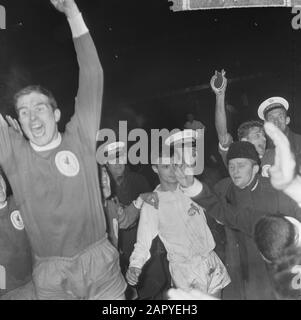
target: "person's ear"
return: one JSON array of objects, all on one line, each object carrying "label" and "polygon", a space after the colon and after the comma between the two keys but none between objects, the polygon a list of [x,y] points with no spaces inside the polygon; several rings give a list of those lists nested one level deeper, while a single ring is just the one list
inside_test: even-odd
[{"label": "person's ear", "polygon": [[58,121],[59,123],[59,121],[61,117],[61,111],[59,109],[55,109],[54,112],[54,116],[56,124]]},{"label": "person's ear", "polygon": [[259,171],[259,167],[260,169],[259,165],[255,164],[257,165],[254,165],[253,170],[254,175],[258,173]]},{"label": "person's ear", "polygon": [[152,165],[152,168],[154,172],[158,174],[158,167],[156,165]]},{"label": "person's ear", "polygon": [[290,117],[288,115],[286,118],[286,124],[287,126],[290,122]]}]

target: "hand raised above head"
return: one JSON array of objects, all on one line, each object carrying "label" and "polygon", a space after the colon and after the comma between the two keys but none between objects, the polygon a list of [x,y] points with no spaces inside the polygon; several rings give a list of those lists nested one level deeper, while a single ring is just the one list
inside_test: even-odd
[{"label": "hand raised above head", "polygon": [[59,11],[65,14],[68,18],[72,18],[73,17],[79,13],[79,10],[74,0],[50,0],[51,4]]},{"label": "hand raised above head", "polygon": [[215,94],[218,95],[225,94],[227,85],[227,81],[226,74],[225,70],[223,70],[220,72],[215,71],[215,73],[212,77],[210,83],[212,89]]},{"label": "hand raised above head", "polygon": [[291,152],[289,140],[282,131],[278,129],[275,125],[269,122],[265,122],[264,127],[266,132],[270,137],[273,141],[275,146],[275,158],[274,165],[270,169],[271,182],[274,188],[281,190],[285,189],[292,181],[294,179],[295,173],[296,162],[293,153]]}]

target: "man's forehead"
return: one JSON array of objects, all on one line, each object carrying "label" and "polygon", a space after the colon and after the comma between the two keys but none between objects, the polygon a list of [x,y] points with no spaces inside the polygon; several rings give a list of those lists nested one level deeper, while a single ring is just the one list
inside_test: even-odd
[{"label": "man's forehead", "polygon": [[276,108],[271,110],[267,111],[266,116],[266,118],[268,118],[272,116],[273,116],[286,115],[286,110],[282,107],[280,106]]},{"label": "man's forehead", "polygon": [[229,160],[229,164],[232,163],[244,163],[251,162],[251,159],[245,158],[234,158]]},{"label": "man's forehead", "polygon": [[48,102],[49,100],[49,98],[45,95],[41,93],[37,92],[31,92],[31,93],[23,95],[18,98],[17,105],[18,108],[25,106],[35,104]]},{"label": "man's forehead", "polygon": [[249,135],[252,134],[260,133],[264,133],[264,131],[263,127],[255,126],[250,128],[248,133]]}]

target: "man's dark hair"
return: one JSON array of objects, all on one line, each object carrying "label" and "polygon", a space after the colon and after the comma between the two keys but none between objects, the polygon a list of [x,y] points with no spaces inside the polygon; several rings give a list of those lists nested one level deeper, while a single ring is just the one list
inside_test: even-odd
[{"label": "man's dark hair", "polygon": [[273,262],[281,257],[285,249],[294,244],[295,234],[295,230],[293,224],[289,221],[283,216],[279,214],[269,215],[263,217],[256,223],[254,231],[254,240],[260,253],[268,260],[271,262]]},{"label": "man's dark hair", "polygon": [[239,127],[237,131],[238,139],[240,142],[243,138],[247,138],[248,135],[250,131],[250,129],[255,128],[259,128],[263,130],[263,123],[259,121],[255,120],[250,120],[252,121],[243,122]]},{"label": "man's dark hair", "polygon": [[56,100],[51,92],[47,89],[39,85],[31,85],[26,87],[25,87],[18,91],[14,96],[14,104],[16,113],[18,114],[17,106],[17,102],[19,98],[25,95],[31,94],[32,92],[36,92],[44,95],[48,97],[49,101],[50,104],[53,110],[57,109],[57,104]]}]

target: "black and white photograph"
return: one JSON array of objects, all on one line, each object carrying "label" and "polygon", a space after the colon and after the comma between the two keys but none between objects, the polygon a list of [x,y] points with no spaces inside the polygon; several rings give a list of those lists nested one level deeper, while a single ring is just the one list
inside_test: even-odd
[{"label": "black and white photograph", "polygon": [[123,319],[150,315],[163,317],[181,315],[189,318],[202,315],[200,300],[301,300],[301,0],[0,0],[0,300],[102,300],[97,316]]}]

